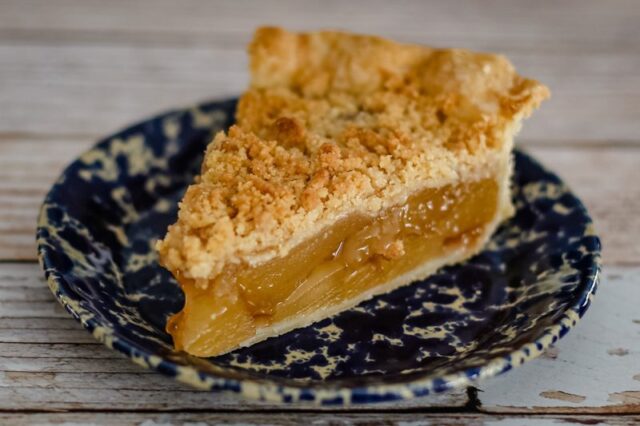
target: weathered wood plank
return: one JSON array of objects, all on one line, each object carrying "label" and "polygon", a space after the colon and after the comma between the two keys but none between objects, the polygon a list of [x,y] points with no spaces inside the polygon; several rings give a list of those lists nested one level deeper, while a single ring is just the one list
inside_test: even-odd
[{"label": "weathered wood plank", "polygon": [[578,149],[567,147],[532,147],[527,149],[546,166],[561,176],[585,204],[594,220],[596,229],[602,240],[604,248],[603,257],[606,264],[637,264],[640,260],[640,245],[637,240],[640,235],[640,221],[636,220],[640,213],[640,186],[632,184],[640,179],[638,164],[640,160],[640,150],[633,147],[614,148],[606,145],[593,149]]},{"label": "weathered wood plank", "polygon": [[[417,42],[459,46],[503,52],[509,55],[523,73],[535,76],[551,86],[555,95],[524,130],[524,138],[573,140],[579,134],[584,139],[637,139],[640,98],[637,69],[640,63],[636,42],[640,31],[632,18],[640,13],[640,8],[621,2],[618,8],[598,2],[556,5],[532,10],[523,3],[495,2],[479,7],[473,5],[414,2],[404,4],[404,8],[382,4],[378,14],[336,14],[324,4],[314,3],[300,7],[289,2],[261,3],[262,14],[246,13],[258,4],[240,7],[196,1],[187,6],[168,3],[161,7],[143,0],[123,8],[112,2],[97,14],[94,3],[3,2],[0,30],[4,31],[0,48],[0,80],[5,84],[0,99],[13,107],[0,118],[0,132],[18,131],[103,134],[132,120],[160,110],[203,99],[235,95],[245,87],[247,79],[244,47],[256,25],[269,21],[298,28],[310,25],[337,27],[383,34]],[[71,31],[71,35],[55,45],[51,45],[52,35],[46,31]],[[155,44],[136,45],[136,37],[145,34],[155,40]],[[124,42],[116,45],[105,43],[111,33]],[[211,17],[222,13],[226,18],[211,26]],[[366,10],[362,3],[349,4],[348,9]],[[14,42],[26,33],[32,35],[19,44]],[[73,31],[80,31],[89,37],[80,37]],[[170,43],[177,36],[178,45]],[[442,15],[456,18],[443,20]]]},{"label": "weathered wood plank", "polygon": [[[640,413],[640,403],[635,399],[640,391],[640,370],[634,371],[640,363],[640,345],[636,337],[640,331],[640,319],[634,306],[640,294],[640,267],[610,267],[605,270],[602,284],[593,306],[581,324],[548,355],[510,373],[480,384],[479,400],[483,411],[499,413],[516,412],[613,412]],[[58,409],[70,409],[77,406],[94,409],[106,409],[112,403],[124,409],[195,409],[202,408],[202,394],[154,373],[141,369],[120,355],[98,344],[72,320],[56,319],[47,324],[48,319],[15,319],[15,312],[0,303],[0,317],[5,317],[5,322],[0,322],[0,337],[5,326],[16,320],[11,342],[0,338],[0,410],[13,406],[25,409],[37,409],[41,404]],[[0,264],[0,289],[31,290],[42,284],[42,298],[48,291],[41,279],[37,264]],[[456,394],[439,396],[434,399],[408,401],[406,407],[461,407],[468,402],[462,390]],[[210,409],[231,409],[238,406],[258,407],[250,403],[241,401],[232,395],[215,395],[208,398]],[[47,317],[57,304],[51,295],[48,307],[43,304],[32,308],[33,315]],[[38,333],[49,334],[56,330],[59,339],[40,337],[30,338]]]},{"label": "weathered wood plank", "polygon": [[0,318],[66,318],[69,314],[60,306],[52,304],[48,301],[34,302],[18,302],[4,303],[0,301]]},{"label": "weathered wood plank", "polygon": [[[0,357],[0,366],[2,371],[10,371],[24,373],[30,373],[36,376],[42,373],[52,374],[69,373],[84,374],[84,380],[91,381],[94,374],[123,374],[127,373],[143,375],[150,374],[149,372],[141,372],[141,368],[127,359],[109,351],[106,347],[99,345],[68,345],[65,352],[74,354],[74,356],[67,359],[53,356],[47,357],[33,357],[21,351],[14,351],[8,356]],[[115,390],[119,385],[116,380],[112,385]],[[38,347],[40,354],[44,351],[46,347]],[[88,356],[82,356],[81,352],[88,353]],[[64,352],[61,350],[56,353]],[[16,386],[7,386],[13,388]]]},{"label": "weathered wood plank", "polygon": [[201,426],[225,424],[246,425],[298,425],[302,423],[321,426],[326,425],[370,425],[375,424],[413,426],[451,426],[474,425],[511,426],[543,426],[559,424],[568,425],[592,425],[605,424],[615,426],[627,426],[639,424],[640,416],[585,416],[581,415],[569,416],[512,416],[465,413],[384,413],[380,412],[364,413],[307,413],[296,415],[277,413],[201,413],[57,413],[35,414],[0,414],[0,422],[17,426],[38,424],[43,426],[63,424],[67,426],[92,425],[151,426],[184,425],[197,425]]},{"label": "weathered wood plank", "polygon": [[[38,211],[47,190],[70,160],[92,145],[93,141],[89,138],[71,140],[55,138],[44,141],[32,138],[26,139],[19,136],[0,139],[0,200],[0,259],[35,259],[35,230]],[[34,152],[39,152],[40,141],[46,148],[46,155],[34,155]]]},{"label": "weathered wood plank", "polygon": [[[45,372],[41,373],[5,372],[0,374],[0,411],[15,410],[44,410],[51,411],[80,409],[109,411],[115,407],[120,410],[144,410],[175,411],[186,410],[237,411],[268,410],[291,411],[312,409],[321,411],[330,409],[301,404],[291,405],[277,405],[241,399],[234,394],[224,393],[212,393],[193,390],[169,379],[155,374],[111,373],[100,373],[82,374]],[[430,409],[435,408],[455,410],[465,406],[467,401],[464,391],[452,394],[438,395],[421,399],[376,405],[376,409]],[[350,407],[338,407],[337,410],[368,410],[370,406],[354,406]]]},{"label": "weathered wood plank", "polygon": [[337,1],[311,2],[279,1],[275,0],[234,3],[216,1],[194,0],[180,2],[139,0],[133,1],[117,0],[104,4],[91,1],[64,0],[53,3],[45,1],[2,0],[1,5],[0,26],[4,37],[23,38],[34,35],[40,39],[53,39],[71,34],[74,41],[80,39],[79,35],[93,35],[88,41],[166,44],[172,42],[192,43],[223,39],[227,42],[245,43],[248,39],[248,31],[258,25],[273,24],[295,27],[332,27],[409,38],[419,37],[423,40],[438,44],[456,40],[478,47],[491,43],[511,44],[569,50],[577,48],[608,50],[612,47],[631,49],[637,48],[638,27],[633,24],[640,15],[640,9],[633,0],[607,2],[574,0],[560,3],[551,1],[540,2],[533,9],[527,1],[496,0],[479,3],[423,1],[406,1],[400,6],[382,0],[341,2]]},{"label": "weathered wood plank", "polygon": [[[22,359],[29,359],[29,363],[41,362],[36,360],[43,360],[39,367],[46,368],[55,364],[46,364],[53,360],[57,362],[62,359],[70,360],[76,358],[87,359],[85,358],[116,359],[121,359],[120,353],[109,350],[102,351],[102,350],[97,351],[95,346],[102,347],[98,341],[94,339],[93,342],[52,343],[28,342],[13,343],[3,342],[0,352],[0,357],[9,358],[17,354],[21,356],[14,359],[12,370],[19,369],[21,365],[26,364]],[[57,303],[52,295],[52,303]]]},{"label": "weathered wood plank", "polygon": [[[34,222],[43,194],[64,165],[101,136],[152,113],[208,99],[238,95],[247,83],[245,46],[255,26],[270,23],[298,29],[332,27],[383,35],[406,41],[445,46],[455,46],[506,53],[523,73],[536,77],[551,86],[554,96],[525,127],[522,137],[536,156],[567,180],[589,207],[605,245],[605,280],[592,309],[582,324],[545,357],[502,377],[480,384],[479,400],[485,413],[423,413],[432,409],[464,411],[470,402],[463,391],[430,399],[371,407],[356,407],[359,413],[305,413],[304,422],[327,424],[399,423],[422,424],[639,424],[639,416],[566,416],[547,413],[623,412],[640,414],[640,348],[637,343],[640,323],[632,302],[638,299],[640,189],[630,183],[638,181],[640,117],[640,4],[632,0],[605,2],[594,0],[546,1],[533,8],[528,1],[492,0],[480,3],[407,0],[400,5],[382,0],[343,2],[250,1],[246,2],[119,0],[108,2],[66,0],[0,0],[0,155],[0,259],[34,260]],[[301,414],[278,414],[279,406],[242,401],[232,395],[200,393],[135,365],[98,344],[50,296],[36,264],[0,263],[0,411],[83,410],[120,411],[191,410],[182,414],[126,413],[0,414],[0,424],[183,424],[192,423],[299,424]],[[247,410],[262,410],[266,413],[240,413]],[[409,408],[412,413],[387,412]],[[228,411],[212,415],[205,410]]]},{"label": "weathered wood plank", "polygon": [[[640,246],[637,242],[637,237],[640,233],[640,223],[636,219],[640,213],[640,186],[628,184],[638,180],[640,176],[637,166],[640,155],[640,150],[634,146],[613,146],[601,145],[577,149],[569,147],[532,144],[524,143],[525,147],[545,164],[562,176],[585,202],[596,222],[596,227],[602,237],[606,248],[604,255],[607,263],[624,264],[637,263],[640,258]],[[38,139],[13,137],[0,141],[0,259],[34,259],[36,254],[34,236],[38,208],[48,188],[67,163],[93,143],[90,138],[65,139],[53,138],[44,142]],[[45,142],[48,147],[47,155],[33,155]]]},{"label": "weathered wood plank", "polygon": [[[0,411],[13,409],[38,410],[44,406],[50,409],[72,409],[81,407],[94,410],[111,409],[116,403],[121,409],[144,410],[179,409],[221,409],[272,408],[277,406],[243,401],[232,395],[211,394],[194,390],[175,381],[141,368],[118,353],[110,350],[100,344],[63,310],[47,288],[38,265],[34,263],[0,263]],[[385,405],[389,407],[461,407],[469,403],[464,389],[451,394],[434,396],[426,399]],[[41,302],[25,302],[20,292],[30,295]],[[6,294],[12,295],[13,301],[3,300]]]},{"label": "weathered wood plank", "polygon": [[0,101],[13,107],[4,110],[0,120],[0,132],[51,132],[61,134],[90,134],[97,137],[149,115],[164,110],[191,104],[209,98],[231,97],[239,93],[247,85],[246,58],[243,50],[225,50],[205,48],[141,48],[98,46],[71,47],[59,46],[5,46],[0,43]]},{"label": "weathered wood plank", "polygon": [[592,306],[582,322],[547,355],[521,368],[480,385],[479,397],[483,411],[495,413],[520,412],[532,412],[553,413],[563,412],[640,413],[640,317],[638,303],[640,296],[640,270],[636,268],[618,268],[606,267],[603,273],[602,283]]},{"label": "weathered wood plank", "polygon": [[[67,44],[50,46],[45,44],[12,45],[3,43],[0,38],[0,103],[13,106],[4,110],[0,120],[0,132],[28,132],[44,134],[88,134],[98,137],[134,121],[166,109],[174,108],[204,100],[236,96],[244,90],[248,81],[247,60],[243,45],[233,48],[226,46],[126,46]],[[635,118],[640,114],[640,76],[636,71],[640,66],[640,54],[629,51],[575,52],[531,52],[514,48],[496,48],[495,51],[507,54],[523,74],[536,77],[551,87],[553,96],[524,128],[522,138],[572,142],[579,136],[584,141],[595,141],[603,139],[637,141],[640,124]],[[247,35],[253,30],[247,27]]]},{"label": "weathered wood plank", "polygon": [[[0,346],[9,343],[87,343],[91,344],[95,342],[95,339],[83,329],[79,327],[77,322],[69,316],[64,318],[36,318],[32,317],[24,318],[0,318]],[[42,297],[47,297],[50,301],[52,296],[48,290],[43,289]]]}]

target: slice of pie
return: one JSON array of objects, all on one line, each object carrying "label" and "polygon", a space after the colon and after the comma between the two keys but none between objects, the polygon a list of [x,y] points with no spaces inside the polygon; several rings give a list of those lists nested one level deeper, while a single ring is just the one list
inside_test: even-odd
[{"label": "slice of pie", "polygon": [[207,150],[200,175],[185,193],[176,222],[157,246],[162,264],[172,272],[187,296],[183,310],[169,320],[167,328],[177,349],[202,357],[222,354],[307,325],[354,306],[369,298],[426,277],[444,265],[460,262],[478,252],[501,221],[512,213],[509,184],[512,167],[512,140],[521,122],[549,93],[545,86],[516,74],[512,65],[502,56],[395,43],[381,38],[336,32],[292,33],[276,28],[260,28],[250,46],[251,86],[239,101],[236,125],[216,135]]}]

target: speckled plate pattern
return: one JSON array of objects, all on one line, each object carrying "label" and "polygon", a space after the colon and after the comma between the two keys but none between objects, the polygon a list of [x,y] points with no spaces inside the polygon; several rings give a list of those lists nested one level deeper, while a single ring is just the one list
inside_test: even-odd
[{"label": "speckled plate pattern", "polygon": [[42,206],[37,233],[39,258],[51,290],[66,309],[101,342],[131,358],[135,362],[201,389],[233,391],[255,399],[286,402],[308,401],[320,404],[344,404],[396,400],[441,392],[510,370],[536,356],[570,330],[587,310],[598,284],[600,243],[584,206],[556,176],[521,151],[515,154],[514,198],[517,215],[500,227],[483,252],[463,264],[445,268],[432,277],[365,302],[352,309],[313,325],[222,356],[204,359],[173,350],[171,338],[164,330],[167,317],[181,309],[184,297],[170,274],[159,266],[152,245],[176,218],[177,202],[198,170],[204,150],[213,133],[232,124],[236,100],[228,100],[170,112],[150,119],[107,138],[72,163],[52,187]]}]

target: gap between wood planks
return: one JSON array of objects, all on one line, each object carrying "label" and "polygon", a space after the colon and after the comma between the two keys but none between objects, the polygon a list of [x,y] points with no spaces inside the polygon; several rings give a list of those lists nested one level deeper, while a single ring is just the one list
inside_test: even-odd
[{"label": "gap between wood planks", "polygon": [[[359,414],[383,414],[387,413],[410,414],[461,413],[483,413],[480,409],[480,402],[476,396],[470,396],[478,391],[473,387],[469,387],[466,392],[469,397],[466,405],[458,407],[453,406],[431,407],[398,407],[388,406],[376,408],[375,404],[334,407],[310,406],[286,404],[268,406],[264,408],[255,407],[247,408],[240,406],[236,409],[222,408],[215,408],[213,411],[211,407],[201,408],[168,408],[156,410],[140,408],[121,409],[117,408],[76,408],[54,409],[17,409],[0,408],[0,413],[26,412],[33,413],[67,412],[74,413],[94,413],[98,412],[115,413],[156,413],[160,411],[170,413],[174,412],[185,413],[203,413],[215,411],[216,414],[238,414],[242,412],[257,414],[269,414],[285,412],[289,413],[312,414],[318,413],[335,414],[341,414],[350,409]],[[186,388],[185,392],[195,392]]]},{"label": "gap between wood planks", "polygon": [[[179,47],[193,48],[200,47],[214,47],[219,50],[243,51],[250,40],[251,31],[231,32],[227,31],[223,32],[206,34],[182,33],[169,33],[150,30],[139,32],[125,30],[111,31],[113,30],[51,29],[34,31],[20,28],[6,28],[0,28],[0,39],[3,45],[74,46],[88,45],[93,46],[115,46],[160,47],[174,48]],[[541,43],[534,45],[525,45],[519,41],[512,42],[503,36],[497,36],[482,40],[487,46],[482,50],[502,51],[506,50],[524,53],[561,53],[569,50],[575,53],[609,54],[614,53],[639,53],[638,44],[629,39],[613,44],[593,44],[585,43],[581,40],[558,40],[554,43]],[[449,36],[446,40],[434,39],[431,43],[438,45],[472,45],[468,47],[473,49],[476,42],[466,37],[462,37],[458,40]],[[387,32],[383,36],[394,40],[410,42],[418,37],[415,33]]]},{"label": "gap between wood planks", "polygon": [[[516,146],[523,148],[532,147],[555,148],[559,149],[574,148],[598,149],[635,148],[640,149],[640,139],[596,139],[592,140],[586,139],[521,139],[516,137]],[[0,131],[0,146],[5,142],[15,142],[24,141],[45,143],[53,139],[62,142],[76,143],[86,141],[90,141],[85,149],[89,149],[92,145],[105,137],[105,135],[78,132],[58,133],[22,132],[17,131],[3,132]],[[74,159],[69,159],[70,163]],[[151,116],[156,115],[152,112]]]},{"label": "gap between wood planks", "polygon": [[[305,424],[327,425],[367,425],[371,424],[428,426],[433,425],[464,425],[469,424],[478,425],[485,424],[511,426],[526,424],[533,426],[540,426],[558,423],[580,425],[595,425],[604,423],[621,426],[639,424],[640,416],[611,416],[604,419],[599,416],[584,416],[580,415],[566,416],[546,415],[524,416],[514,416],[475,414],[425,414],[418,418],[412,413],[397,413],[392,418],[383,414],[331,413],[313,413],[303,420]],[[275,413],[267,416],[249,413],[223,414],[209,413],[166,414],[155,412],[126,414],[76,413],[7,415],[0,417],[0,421],[9,420],[18,426],[37,423],[41,425],[64,424],[70,425],[91,424],[111,424],[156,426],[172,424],[193,425],[221,424],[231,422],[244,425],[262,425],[266,422],[271,425],[294,425],[301,424],[302,420],[287,413]]]},{"label": "gap between wood planks", "polygon": [[357,416],[372,414],[393,414],[400,415],[423,414],[429,415],[440,414],[479,415],[489,419],[493,417],[504,418],[516,417],[521,419],[536,418],[555,418],[560,415],[566,415],[568,419],[573,417],[586,415],[593,420],[589,422],[577,422],[581,424],[599,424],[604,421],[611,419],[612,414],[621,419],[628,419],[640,422],[640,416],[634,412],[591,412],[572,408],[564,410],[550,409],[546,412],[525,412],[496,413],[484,412],[481,408],[451,407],[364,408],[360,406],[350,406],[328,409],[320,407],[314,408],[297,408],[285,405],[268,408],[233,409],[192,408],[188,409],[179,408],[175,409],[168,408],[164,409],[129,409],[107,408],[76,408],[54,409],[0,409],[0,413],[25,413],[32,414],[67,413],[79,414],[88,413],[129,414],[157,414],[161,413],[200,414],[209,413],[217,415],[231,415],[235,416],[263,414],[267,416],[277,414],[298,415],[296,414],[339,415],[351,414]]},{"label": "gap between wood planks", "polygon": [[[233,7],[219,3],[191,1],[179,5],[144,1],[128,2],[109,2],[99,10],[91,3],[82,2],[30,3],[26,7],[18,2],[4,1],[4,19],[0,18],[1,35],[6,38],[35,39],[46,41],[57,37],[76,42],[82,36],[99,43],[103,39],[137,43],[174,43],[181,40],[194,41],[225,37],[230,41],[247,39],[254,26],[267,24],[319,28],[324,27],[341,28],[378,33],[398,38],[415,37],[438,40],[464,39],[468,42],[480,43],[494,41],[521,45],[533,42],[548,49],[559,45],[566,49],[612,48],[621,45],[633,47],[633,17],[638,15],[638,9],[629,2],[604,3],[595,1],[565,2],[555,4],[551,7],[532,8],[527,2],[491,2],[482,4],[458,3],[444,5],[439,2],[404,2],[403,7],[383,2],[354,1],[347,3],[326,2],[304,3],[285,1],[274,1],[247,3]],[[69,19],[71,9],[74,19]]]}]

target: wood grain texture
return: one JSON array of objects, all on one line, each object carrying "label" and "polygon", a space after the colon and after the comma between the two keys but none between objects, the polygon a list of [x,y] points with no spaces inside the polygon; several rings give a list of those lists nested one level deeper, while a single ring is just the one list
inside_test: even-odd
[{"label": "wood grain texture", "polygon": [[[236,96],[247,86],[248,78],[245,45],[230,46],[223,40],[206,45],[169,46],[109,45],[80,44],[73,41],[54,45],[33,42],[14,44],[0,37],[0,82],[4,86],[0,92],[0,103],[13,106],[4,110],[0,123],[0,133],[27,132],[42,134],[76,134],[102,136],[135,120],[163,110],[206,100]],[[640,55],[624,51],[582,52],[578,51],[558,52],[520,50],[497,46],[492,50],[507,54],[523,74],[535,77],[551,87],[552,97],[523,129],[523,139],[572,142],[577,139],[584,141],[620,140],[637,142],[640,131],[640,123],[634,118],[640,115],[640,74],[636,72],[640,65]],[[457,45],[453,39],[448,45]]]},{"label": "wood grain texture", "polygon": [[[493,0],[473,2],[332,0],[316,1],[271,0],[232,2],[200,0],[116,0],[105,2],[94,0],[0,0],[0,414],[0,424],[213,424],[217,423],[268,424],[495,424],[500,425],[605,424],[640,424],[640,316],[636,306],[640,296],[640,190],[636,183],[640,178],[640,3],[634,0],[602,1],[595,0],[529,1]],[[554,95],[525,126],[520,138],[521,144],[568,183],[588,206],[604,243],[605,277],[593,307],[582,323],[545,356],[509,374],[480,384],[477,392],[459,392],[428,399],[341,411],[317,411],[305,406],[284,407],[239,400],[232,395],[197,392],[137,366],[99,344],[68,315],[51,296],[35,263],[34,222],[44,194],[66,164],[102,137],[151,114],[205,100],[235,96],[248,84],[245,47],[255,26],[275,23],[295,29],[337,28],[388,36],[402,41],[498,52],[508,55],[522,73],[539,79],[550,86]],[[42,411],[72,410],[69,414]]]},{"label": "wood grain texture", "polygon": [[[0,263],[0,411],[15,408],[34,410],[68,410],[79,409],[104,410],[116,407],[121,410],[243,410],[250,409],[273,410],[310,409],[304,406],[283,406],[239,400],[232,394],[211,394],[195,391],[172,380],[142,369],[117,353],[109,350],[96,341],[62,310],[44,283],[38,266],[34,264]],[[470,400],[464,390],[424,399],[382,405],[351,407],[357,410],[410,409],[460,409],[473,407],[490,414],[527,413],[640,413],[640,401],[634,400],[640,393],[640,344],[637,337],[640,332],[640,317],[636,305],[640,297],[640,267],[609,267],[605,272],[594,305],[582,323],[545,356],[507,374],[478,384],[477,396]],[[26,299],[39,301],[29,304]]]},{"label": "wood grain texture", "polygon": [[640,381],[634,378],[640,371],[640,312],[637,307],[640,296],[640,269],[636,267],[630,268],[617,268],[609,267],[604,270],[600,287],[593,304],[587,314],[570,334],[561,340],[557,346],[529,365],[479,385],[479,395],[482,405],[482,411],[499,413],[514,412],[524,413],[529,412],[558,413],[578,411],[600,413],[640,413]]},{"label": "wood grain texture", "polygon": [[152,34],[150,41],[166,44],[182,36],[189,40],[209,41],[223,35],[229,39],[245,43],[249,37],[248,31],[261,24],[270,23],[298,28],[309,27],[351,28],[356,31],[375,33],[401,38],[410,35],[436,41],[456,40],[458,44],[472,44],[477,47],[490,42],[526,47],[541,44],[548,49],[571,49],[608,50],[612,48],[637,51],[638,47],[634,40],[640,33],[634,22],[640,15],[640,10],[634,0],[612,1],[606,3],[596,0],[573,0],[560,3],[549,0],[537,2],[539,7],[532,7],[528,1],[493,0],[480,2],[405,1],[397,5],[381,0],[368,1],[364,0],[345,2],[337,0],[299,2],[295,1],[262,0],[244,1],[239,4],[221,1],[195,0],[181,1],[118,0],[105,3],[98,1],[59,0],[53,4],[46,0],[2,0],[3,13],[0,17],[0,27],[8,31],[20,31],[37,34],[48,31],[71,32],[93,32],[113,36],[116,40],[128,43],[135,42],[146,34]]},{"label": "wood grain texture", "polygon": [[588,425],[632,426],[640,423],[640,416],[571,416],[507,416],[463,413],[459,414],[437,413],[389,413],[374,412],[370,413],[307,413],[294,415],[278,413],[184,413],[180,414],[168,413],[92,413],[0,414],[0,423],[20,426],[36,424],[43,426],[63,425],[68,426],[103,425],[140,426],[172,426],[241,425],[245,426],[262,425],[289,425],[312,424],[316,426],[334,426],[369,425],[378,424],[404,426],[451,426],[474,425],[511,426]]},{"label": "wood grain texture", "polygon": [[[0,410],[72,410],[76,409],[107,410],[116,407],[121,410],[245,410],[249,409],[276,410],[283,406],[242,400],[231,394],[215,394],[194,390],[173,380],[139,367],[117,352],[109,350],[98,342],[65,312],[49,291],[38,265],[34,263],[0,263]],[[377,409],[394,408],[462,408],[470,403],[463,389],[455,392],[417,400],[379,405]],[[292,410],[309,409],[307,405],[286,406]],[[364,406],[355,409],[370,409]]]},{"label": "wood grain texture", "polygon": [[0,103],[13,106],[4,110],[0,123],[0,132],[77,133],[99,136],[156,111],[204,100],[237,95],[247,83],[245,47],[255,26],[271,23],[301,29],[330,27],[384,35],[404,41],[443,46],[458,46],[507,54],[521,72],[539,79],[549,85],[555,95],[524,129],[523,138],[563,141],[638,140],[640,105],[640,46],[639,5],[633,2],[571,1],[528,7],[526,2],[496,1],[477,3],[412,1],[397,5],[387,2],[299,2],[281,1],[229,3],[200,1],[151,3],[147,0],[102,3],[67,0],[61,1],[0,1]]}]

